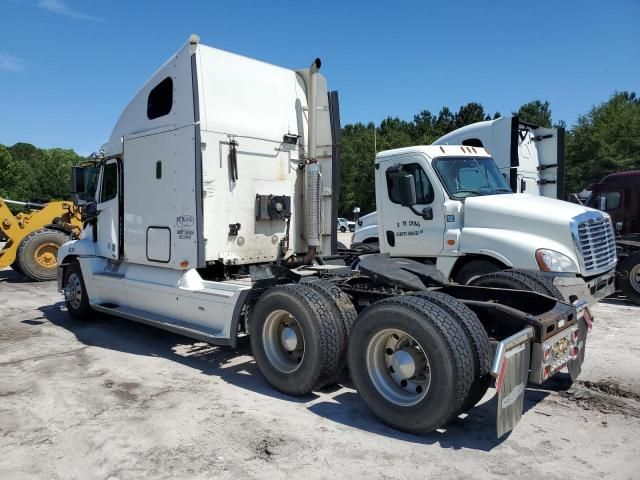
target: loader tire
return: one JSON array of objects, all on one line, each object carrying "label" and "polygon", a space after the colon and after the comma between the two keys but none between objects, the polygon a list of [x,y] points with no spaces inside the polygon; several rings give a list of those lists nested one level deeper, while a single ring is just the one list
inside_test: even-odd
[{"label": "loader tire", "polygon": [[551,280],[536,272],[523,270],[507,270],[483,275],[472,280],[468,285],[475,286],[501,288],[530,291],[553,297],[557,300],[564,302],[566,301],[560,291],[553,285]]},{"label": "loader tire", "polygon": [[324,296],[310,286],[301,284],[289,284],[273,287],[261,296],[254,307],[250,321],[250,340],[254,358],[259,369],[270,384],[279,391],[291,395],[303,395],[322,387],[327,378],[336,371],[339,360],[346,345],[342,327]]},{"label": "loader tire", "polygon": [[628,300],[640,305],[640,252],[635,252],[622,260],[617,268],[617,280],[620,288],[626,296]]},{"label": "loader tire", "polygon": [[87,320],[91,317],[92,311],[89,301],[81,269],[78,262],[74,261],[65,268],[63,280],[63,288],[65,292],[65,305],[70,316],[77,320]]},{"label": "loader tire", "polygon": [[33,232],[24,238],[20,244],[17,253],[17,262],[22,273],[32,279],[38,281],[48,281],[56,279],[57,269],[57,252],[59,247],[70,240],[70,236],[58,230],[44,228]]},{"label": "loader tire", "polygon": [[424,299],[446,310],[462,327],[470,339],[474,350],[474,380],[468,396],[459,413],[465,412],[476,405],[486,393],[490,385],[491,379],[490,371],[492,358],[492,351],[488,335],[476,314],[467,306],[450,295],[435,291],[418,291],[410,294]]},{"label": "loader tire", "polygon": [[362,398],[375,415],[391,427],[410,433],[426,433],[443,426],[457,416],[469,394],[474,378],[474,351],[471,341],[462,326],[446,310],[423,298],[408,295],[382,300],[365,309],[359,316],[353,328],[348,350],[348,361],[352,379]]},{"label": "loader tire", "polygon": [[302,284],[310,287],[323,296],[333,312],[334,317],[338,319],[344,338],[344,345],[336,368],[323,383],[326,385],[331,385],[337,383],[345,377],[348,373],[347,364],[347,347],[349,338],[354,324],[357,317],[357,312],[349,296],[337,286],[323,280],[314,278],[307,280],[303,280]]}]

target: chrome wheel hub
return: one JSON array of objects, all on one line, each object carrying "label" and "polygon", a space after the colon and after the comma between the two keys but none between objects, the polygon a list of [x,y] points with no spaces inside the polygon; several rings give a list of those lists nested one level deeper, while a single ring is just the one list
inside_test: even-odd
[{"label": "chrome wheel hub", "polygon": [[375,334],[371,339],[367,347],[366,358],[367,367],[370,378],[375,388],[386,400],[397,405],[404,406],[413,406],[425,397],[429,389],[431,381],[431,371],[428,356],[420,344],[410,335],[402,330],[394,329],[385,329]]},{"label": "chrome wheel hub", "polygon": [[284,350],[291,352],[296,350],[298,342],[297,339],[297,335],[294,329],[289,327],[282,328],[281,336],[281,340]]},{"label": "chrome wheel hub", "polygon": [[629,280],[631,285],[634,290],[640,292],[640,264],[634,266],[629,273]]},{"label": "chrome wheel hub", "polygon": [[268,360],[274,368],[283,373],[290,373],[298,369],[303,360],[305,351],[304,336],[300,327],[294,316],[284,310],[275,310],[267,316],[262,330],[264,350]]},{"label": "chrome wheel hub", "polygon": [[69,277],[65,286],[64,291],[65,299],[70,305],[74,309],[79,309],[82,299],[82,285],[80,279],[76,273],[72,273]]}]

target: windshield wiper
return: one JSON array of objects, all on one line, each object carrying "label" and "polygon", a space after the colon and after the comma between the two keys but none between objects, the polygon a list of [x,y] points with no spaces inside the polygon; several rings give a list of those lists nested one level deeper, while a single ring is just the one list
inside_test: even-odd
[{"label": "windshield wiper", "polygon": [[499,189],[495,189],[495,192],[509,193],[513,193],[511,189],[501,188],[497,188]]},{"label": "windshield wiper", "polygon": [[456,194],[460,193],[464,193],[466,192],[476,194],[480,194],[484,193],[479,190],[463,189],[462,190],[458,190],[457,189]]}]

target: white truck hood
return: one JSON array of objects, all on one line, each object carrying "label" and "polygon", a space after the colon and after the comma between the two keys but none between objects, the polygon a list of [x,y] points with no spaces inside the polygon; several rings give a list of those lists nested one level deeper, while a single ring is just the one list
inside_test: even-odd
[{"label": "white truck hood", "polygon": [[463,250],[471,253],[487,250],[494,250],[522,267],[538,269],[533,256],[538,248],[545,248],[560,252],[573,260],[581,271],[579,255],[571,231],[571,223],[574,218],[587,212],[606,217],[603,213],[580,205],[544,197],[525,194],[507,194],[472,197],[464,199],[464,216],[461,234],[461,246]]},{"label": "white truck hood", "polygon": [[526,231],[538,230],[543,225],[537,226],[531,222],[543,222],[544,224],[560,226],[568,232],[569,222],[575,217],[587,212],[600,212],[596,210],[572,203],[544,197],[526,194],[506,194],[469,197],[464,200],[464,209],[465,215],[464,226],[475,227],[483,227],[490,226],[496,228],[516,229],[522,228]]}]

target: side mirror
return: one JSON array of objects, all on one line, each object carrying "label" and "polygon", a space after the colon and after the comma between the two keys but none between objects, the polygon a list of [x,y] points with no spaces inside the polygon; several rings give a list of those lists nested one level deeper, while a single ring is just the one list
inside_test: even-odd
[{"label": "side mirror", "polygon": [[606,211],[607,205],[607,198],[604,196],[599,196],[598,199],[598,209],[602,211]]},{"label": "side mirror", "polygon": [[401,205],[404,206],[411,206],[415,205],[417,201],[416,199],[415,182],[412,174],[398,174],[398,185],[400,197]]},{"label": "side mirror", "polygon": [[80,166],[75,166],[71,168],[71,190],[72,200],[75,205],[81,206],[87,203],[83,200],[83,196],[86,192],[85,175],[85,168]]}]

